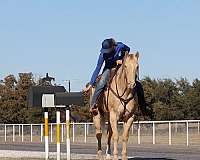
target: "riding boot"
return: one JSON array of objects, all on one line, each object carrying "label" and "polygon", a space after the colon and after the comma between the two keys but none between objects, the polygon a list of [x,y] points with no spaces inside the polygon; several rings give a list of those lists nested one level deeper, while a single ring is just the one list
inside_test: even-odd
[{"label": "riding boot", "polygon": [[98,108],[96,103],[94,104],[90,107],[89,113],[90,112],[93,116],[94,114],[94,116],[98,114]]}]

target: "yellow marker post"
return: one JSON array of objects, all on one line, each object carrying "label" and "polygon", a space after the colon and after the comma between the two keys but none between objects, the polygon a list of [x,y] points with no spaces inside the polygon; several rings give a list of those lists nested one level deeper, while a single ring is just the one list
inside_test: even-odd
[{"label": "yellow marker post", "polygon": [[56,133],[57,147],[57,160],[60,160],[60,111],[57,111],[56,114],[56,124],[57,122],[56,129]]},{"label": "yellow marker post", "polygon": [[45,159],[47,160],[49,157],[49,153],[48,138],[48,110],[49,109],[45,108],[44,116],[45,120],[45,134],[44,132],[45,138]]}]

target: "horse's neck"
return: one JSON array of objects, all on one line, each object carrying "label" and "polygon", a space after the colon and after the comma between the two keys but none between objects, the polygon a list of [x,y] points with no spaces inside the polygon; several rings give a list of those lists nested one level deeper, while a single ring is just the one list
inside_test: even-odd
[{"label": "horse's neck", "polygon": [[[122,65],[117,72],[114,78],[114,86],[115,90],[117,89],[119,94],[121,96],[123,93],[124,95],[124,97],[126,97],[130,94],[130,90],[127,88],[127,84],[126,75],[125,70],[124,72]],[[126,91],[125,93],[123,92]],[[117,88],[115,87],[117,86]]]}]

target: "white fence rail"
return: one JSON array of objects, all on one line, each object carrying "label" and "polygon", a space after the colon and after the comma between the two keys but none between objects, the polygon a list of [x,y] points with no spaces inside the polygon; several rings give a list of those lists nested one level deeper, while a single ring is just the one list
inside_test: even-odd
[{"label": "white fence rail", "polygon": [[[179,121],[146,121],[134,122],[130,130],[129,144],[166,144],[170,145],[174,144],[183,145],[200,145],[199,124],[200,120],[183,120]],[[10,142],[14,143],[19,142],[25,142],[40,143],[44,141],[43,137],[44,135],[44,124],[0,124],[0,143],[4,142],[5,143]],[[70,129],[71,141],[73,143],[96,143],[95,132],[94,128],[93,123],[71,123],[71,131]],[[49,142],[56,143],[56,123],[49,123]],[[64,142],[66,134],[66,128],[65,123],[61,123],[61,142]],[[120,122],[118,126],[119,133],[122,133],[123,123]],[[104,134],[103,141],[105,142],[106,138],[106,134]]]}]

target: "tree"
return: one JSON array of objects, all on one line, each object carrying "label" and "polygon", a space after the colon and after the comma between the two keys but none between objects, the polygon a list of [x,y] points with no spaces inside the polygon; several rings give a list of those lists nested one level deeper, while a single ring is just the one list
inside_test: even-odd
[{"label": "tree", "polygon": [[16,121],[16,114],[17,114],[15,109],[16,103],[15,87],[17,82],[14,76],[15,75],[9,75],[4,78],[4,84],[1,84],[1,88],[0,86],[1,92],[0,91],[1,96],[0,103],[1,104],[0,111],[0,123],[11,123]]}]

